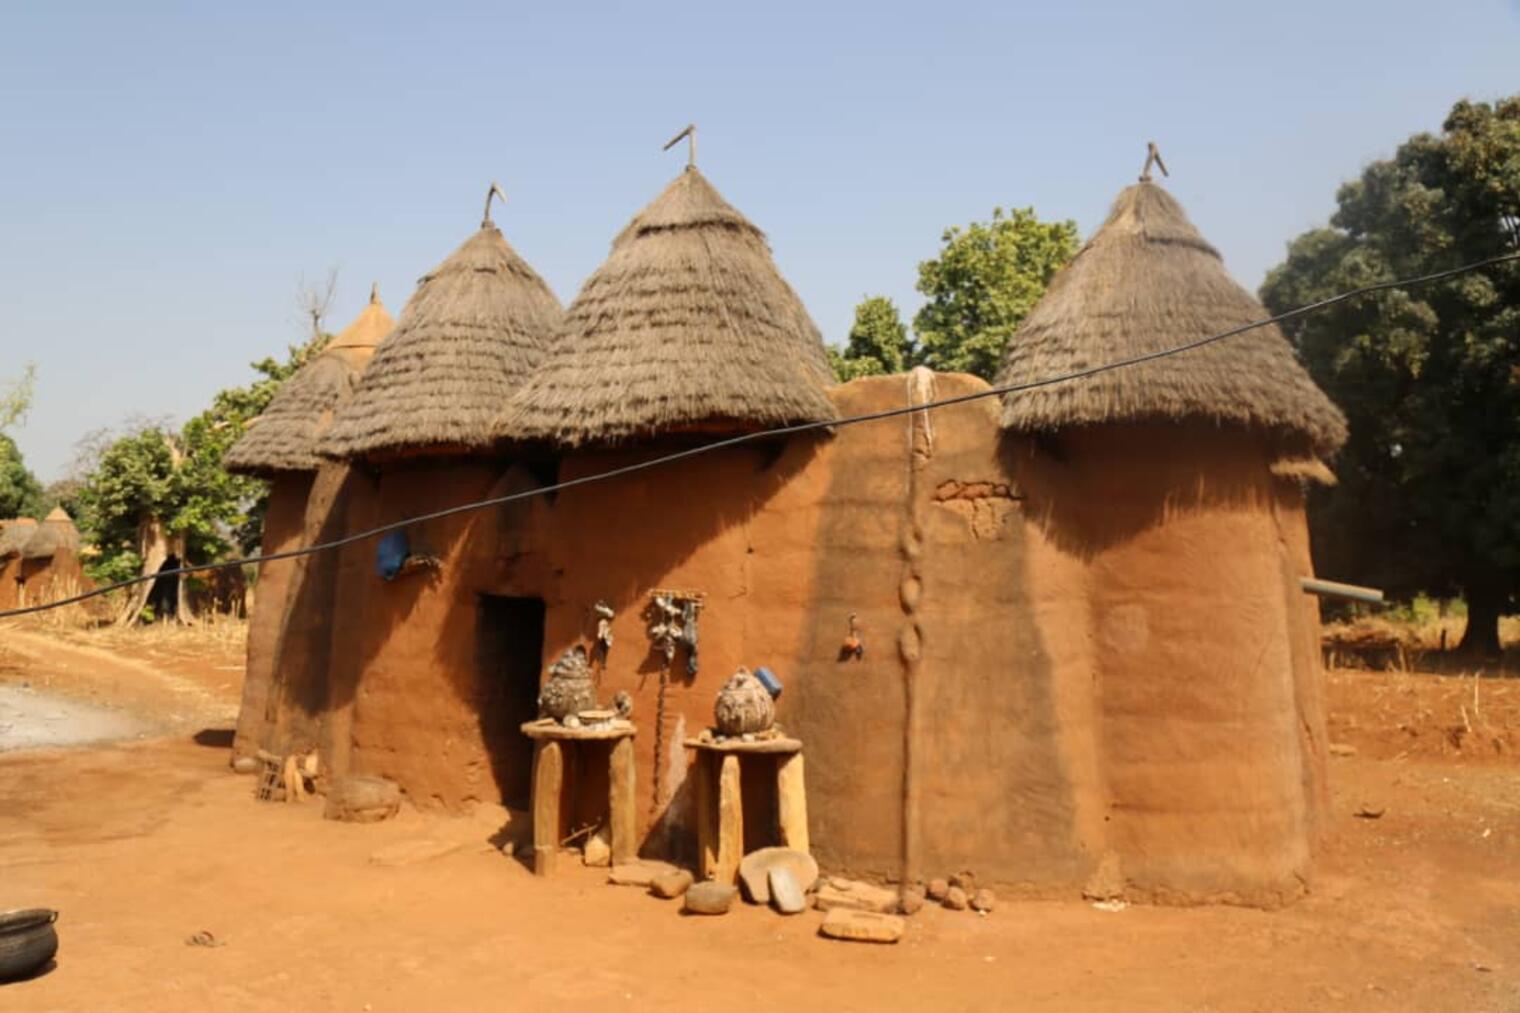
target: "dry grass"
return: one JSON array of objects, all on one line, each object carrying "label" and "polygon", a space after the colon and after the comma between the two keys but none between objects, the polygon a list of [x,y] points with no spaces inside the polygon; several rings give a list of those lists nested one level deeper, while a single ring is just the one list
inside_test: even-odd
[{"label": "dry grass", "polygon": [[[1266,318],[1267,310],[1229,275],[1218,252],[1199,234],[1177,202],[1156,184],[1140,183],[1121,192],[1105,224],[1059,274],[1010,342],[997,380],[999,384],[1024,383],[1162,349]],[[1263,327],[1203,348],[1089,378],[1005,396],[1003,425],[1027,432],[1148,419],[1202,418],[1280,433],[1288,444],[1325,456],[1336,451],[1346,438],[1345,418],[1307,374],[1279,328]]]},{"label": "dry grass", "polygon": [[550,354],[497,422],[497,435],[504,439],[547,440],[565,447],[626,442],[673,431],[738,432],[791,423],[832,420],[836,415],[824,389],[834,382],[819,331],[799,299],[777,270],[763,233],[730,205],[698,171],[688,168],[630,222],[614,241],[609,257],[588,280],[566,313],[564,327]]},{"label": "dry grass", "polygon": [[455,452],[489,450],[498,438],[492,426],[507,399],[540,363],[564,315],[559,302],[543,280],[509,245],[490,221],[421,280],[390,335],[380,344],[347,404],[339,408],[319,448],[321,455],[341,459],[381,456],[430,448]]}]

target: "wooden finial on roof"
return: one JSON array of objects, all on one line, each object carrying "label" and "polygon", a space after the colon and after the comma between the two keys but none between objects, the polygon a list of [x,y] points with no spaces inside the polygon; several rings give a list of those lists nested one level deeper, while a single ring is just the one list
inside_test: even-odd
[{"label": "wooden finial on roof", "polygon": [[662,150],[668,150],[684,138],[688,140],[688,169],[695,168],[696,142],[696,125],[693,123],[688,125],[663,146]]},{"label": "wooden finial on roof", "polygon": [[489,190],[486,196],[482,223],[482,227],[492,226],[494,224],[491,217],[491,204],[493,197],[499,197],[504,204],[507,198],[498,183],[493,181]]},{"label": "wooden finial on roof", "polygon": [[373,282],[369,299],[370,304],[377,304],[380,300],[378,294],[378,281]]},{"label": "wooden finial on roof", "polygon": [[1147,156],[1139,181],[1144,183],[1151,182],[1151,170],[1153,165],[1159,168],[1164,176],[1170,175],[1162,159],[1158,149],[1154,141],[1149,141],[1147,145]]}]

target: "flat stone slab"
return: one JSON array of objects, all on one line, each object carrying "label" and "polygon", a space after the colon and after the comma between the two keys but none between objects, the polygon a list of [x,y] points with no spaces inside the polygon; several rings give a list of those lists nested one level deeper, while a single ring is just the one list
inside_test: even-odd
[{"label": "flat stone slab", "polygon": [[608,878],[608,882],[615,885],[633,886],[648,889],[656,878],[680,870],[670,863],[648,860],[639,860],[612,866]]},{"label": "flat stone slab", "polygon": [[768,879],[770,871],[777,868],[786,869],[804,894],[810,890],[817,881],[819,873],[816,861],[804,852],[782,847],[767,847],[751,852],[741,860],[738,874],[746,899],[753,903],[763,905],[770,902]]},{"label": "flat stone slab", "polygon": [[864,911],[839,908],[829,911],[820,927],[820,933],[827,937],[841,940],[880,943],[897,943],[905,931],[905,920],[900,916]]},{"label": "flat stone slab", "polygon": [[720,915],[728,913],[738,893],[737,887],[712,881],[705,881],[691,886],[685,893],[683,910],[689,913],[707,915]]},{"label": "flat stone slab", "polygon": [[665,899],[672,899],[683,896],[693,884],[694,878],[691,872],[683,869],[679,869],[673,872],[662,875],[653,880],[650,889],[655,896]]},{"label": "flat stone slab", "polygon": [[899,900],[897,891],[864,883],[832,877],[818,887],[814,905],[820,910],[828,912],[837,909],[845,909],[888,914],[897,912]]},{"label": "flat stone slab", "polygon": [[803,913],[807,906],[806,895],[789,869],[781,866],[775,866],[770,869],[768,876],[769,897],[770,901],[778,912],[787,915]]}]

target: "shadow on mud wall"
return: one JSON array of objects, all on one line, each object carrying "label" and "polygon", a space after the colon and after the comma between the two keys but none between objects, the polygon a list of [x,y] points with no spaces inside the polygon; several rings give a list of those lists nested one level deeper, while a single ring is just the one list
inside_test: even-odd
[{"label": "shadow on mud wall", "polygon": [[1275,497],[1268,469],[1273,438],[1232,426],[1193,421],[1137,423],[1076,428],[1037,438],[1003,434],[999,452],[1025,499],[1024,512],[1060,549],[1085,561],[1177,516],[1212,510],[1271,510]]},{"label": "shadow on mud wall", "polygon": [[[327,551],[296,559],[282,615],[267,706],[271,720],[266,723],[264,748],[281,755],[317,748],[330,700],[329,671],[341,559],[339,552]],[[335,540],[345,534],[349,499],[355,484],[364,481],[350,466],[324,466],[309,491],[303,527],[303,546]]]}]

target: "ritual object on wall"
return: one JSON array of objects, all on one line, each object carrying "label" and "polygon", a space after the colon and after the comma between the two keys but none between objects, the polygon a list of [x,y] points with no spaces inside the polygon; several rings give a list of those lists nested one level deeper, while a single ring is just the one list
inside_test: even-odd
[{"label": "ritual object on wall", "polygon": [[614,610],[605,600],[598,600],[593,607],[593,614],[596,618],[594,650],[595,655],[604,667],[613,642],[612,621],[615,615]]}]

